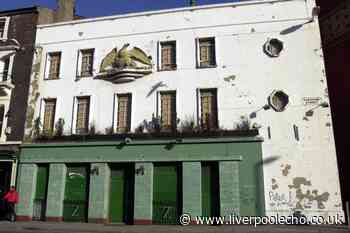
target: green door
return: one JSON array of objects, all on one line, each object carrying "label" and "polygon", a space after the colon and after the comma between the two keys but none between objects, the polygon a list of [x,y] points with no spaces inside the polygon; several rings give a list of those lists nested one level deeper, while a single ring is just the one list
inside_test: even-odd
[{"label": "green door", "polygon": [[115,165],[111,166],[111,175],[110,194],[109,219],[111,223],[122,223],[131,224],[133,220],[133,212],[134,188],[133,190],[134,184],[134,168],[133,164],[127,164],[123,165]]},{"label": "green door", "polygon": [[47,194],[48,180],[49,166],[46,164],[39,164],[38,167],[37,174],[36,189],[34,203],[33,221],[34,220],[38,220],[43,221],[45,218],[46,204]]},{"label": "green door", "polygon": [[239,168],[240,178],[239,176],[240,196],[240,216],[263,216],[265,211],[264,204],[264,190],[262,158],[261,144],[257,143],[252,144],[250,146],[245,148],[244,155],[244,159],[240,163]]},{"label": "green door", "polygon": [[68,166],[67,169],[66,186],[65,190],[64,207],[63,216],[65,221],[82,222],[86,222],[87,213],[88,195],[88,187],[89,177],[88,172],[89,170],[87,166]]},{"label": "green door", "polygon": [[180,166],[176,164],[154,164],[154,175],[153,198],[153,222],[156,224],[178,224],[178,219],[182,203],[181,204],[182,190],[181,188],[182,184]]},{"label": "green door", "polygon": [[219,216],[220,209],[219,208],[219,177],[218,164],[216,163],[202,163],[201,181],[202,187],[202,216],[212,217],[217,216]]}]

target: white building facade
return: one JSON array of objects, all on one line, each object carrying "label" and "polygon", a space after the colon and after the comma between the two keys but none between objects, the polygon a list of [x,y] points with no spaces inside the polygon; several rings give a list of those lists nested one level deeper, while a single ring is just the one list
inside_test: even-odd
[{"label": "white building facade", "polygon": [[[27,135],[33,134],[34,119],[39,119],[43,126],[51,130],[60,119],[64,119],[63,135],[83,134],[93,130],[95,134],[118,133],[145,131],[142,126],[144,121],[150,122],[154,118],[159,118],[163,127],[180,129],[182,125],[193,121],[196,126],[206,126],[228,131],[243,127],[258,128],[262,139],[262,156],[265,215],[291,215],[296,209],[309,216],[326,216],[343,215],[342,201],[338,174],[336,154],[318,21],[314,0],[255,0],[233,3],[113,16],[38,26],[36,43],[37,51],[33,67],[32,84],[28,109],[34,113],[28,118],[26,131]],[[266,107],[270,93],[286,93],[288,105],[280,112]],[[131,54],[132,70],[126,65],[111,61],[120,61],[117,56],[124,58],[124,54],[118,53],[126,43],[131,46],[121,51]],[[140,57],[135,56],[135,51],[139,51]],[[126,63],[131,60],[121,60]],[[206,125],[207,121],[213,126]]]}]

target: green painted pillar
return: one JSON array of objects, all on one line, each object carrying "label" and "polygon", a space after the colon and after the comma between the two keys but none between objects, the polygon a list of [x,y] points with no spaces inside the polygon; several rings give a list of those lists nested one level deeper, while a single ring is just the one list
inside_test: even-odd
[{"label": "green painted pillar", "polygon": [[183,162],[183,213],[189,214],[192,218],[196,216],[202,216],[201,187],[201,162]]},{"label": "green painted pillar", "polygon": [[63,221],[63,203],[65,190],[66,176],[66,171],[67,169],[65,164],[50,164],[49,177],[48,190],[47,199],[46,220],[49,221]]},{"label": "green painted pillar", "polygon": [[37,165],[35,164],[20,164],[19,167],[18,182],[17,189],[19,193],[19,197],[20,201],[17,206],[17,219],[20,220],[32,220],[35,191],[37,175]]},{"label": "green painted pillar", "polygon": [[152,224],[152,214],[153,192],[153,163],[135,163],[135,190],[134,213],[134,224]]},{"label": "green painted pillar", "polygon": [[89,202],[88,221],[94,223],[106,223],[108,219],[108,211],[109,197],[110,175],[110,169],[107,163],[95,163],[91,165],[90,183]]},{"label": "green painted pillar", "polygon": [[227,220],[230,215],[239,215],[240,206],[239,185],[239,161],[220,161],[219,164],[220,189],[220,216],[226,216]]}]

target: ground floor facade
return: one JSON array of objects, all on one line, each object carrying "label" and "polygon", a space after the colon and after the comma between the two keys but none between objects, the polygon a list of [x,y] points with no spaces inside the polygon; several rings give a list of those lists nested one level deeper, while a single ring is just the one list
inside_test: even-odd
[{"label": "ground floor facade", "polygon": [[17,174],[18,160],[19,152],[19,148],[20,142],[10,142],[6,143],[0,144],[0,219],[4,218],[6,214],[6,205],[4,200],[2,200],[3,197],[9,190],[11,186],[15,186],[16,182]]},{"label": "ground floor facade", "polygon": [[147,140],[143,141],[97,142],[73,143],[28,144],[22,145],[17,186],[22,200],[17,207],[18,220],[33,220],[141,224],[178,224],[179,216],[184,213],[194,216],[224,216],[233,215],[252,216],[265,215],[263,174],[262,163],[262,140],[257,137],[237,137],[233,138]]}]

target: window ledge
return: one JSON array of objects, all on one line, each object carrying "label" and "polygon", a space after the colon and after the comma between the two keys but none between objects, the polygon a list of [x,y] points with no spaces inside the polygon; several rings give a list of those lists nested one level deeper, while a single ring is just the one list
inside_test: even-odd
[{"label": "window ledge", "polygon": [[197,66],[197,69],[205,69],[216,68],[219,66],[217,65],[208,65],[206,66]]},{"label": "window ledge", "polygon": [[130,138],[133,140],[162,140],[177,139],[181,138],[186,139],[202,139],[206,140],[209,138],[216,138],[214,139],[223,138],[230,138],[235,137],[239,138],[246,137],[255,138],[254,140],[262,140],[261,138],[257,138],[260,135],[258,130],[220,130],[218,131],[206,131],[180,132],[174,132],[168,133],[164,132],[152,133],[128,133],[98,134],[88,134],[82,135],[76,134],[61,136],[56,136],[49,138],[44,136],[34,139],[35,143],[61,142],[73,142],[104,141],[108,141],[125,140],[125,138]]},{"label": "window ledge", "polygon": [[44,78],[45,81],[60,80],[62,78],[59,77],[57,78]]},{"label": "window ledge", "polygon": [[176,68],[168,68],[166,69],[159,69],[158,72],[171,71],[175,71],[178,69]]},{"label": "window ledge", "polygon": [[92,78],[95,76],[91,74],[92,75],[86,75],[76,76],[76,79],[75,80],[77,81],[81,79],[85,79]]}]

